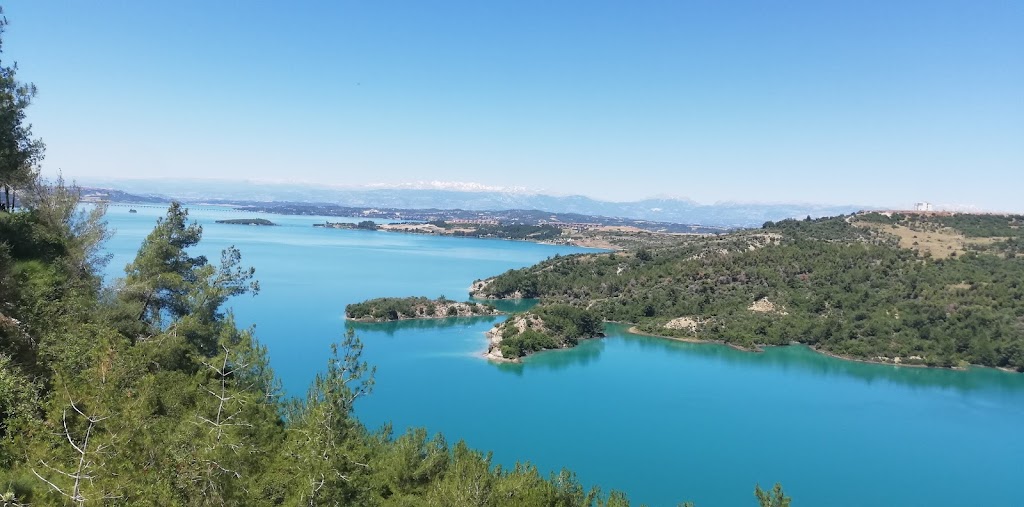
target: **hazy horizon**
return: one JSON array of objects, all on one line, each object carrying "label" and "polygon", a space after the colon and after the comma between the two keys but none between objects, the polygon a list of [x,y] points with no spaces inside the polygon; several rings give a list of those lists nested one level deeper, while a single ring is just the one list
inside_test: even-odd
[{"label": "hazy horizon", "polygon": [[[918,202],[927,202],[936,211],[1003,213],[1024,213],[1021,209],[1006,209],[986,208],[964,203],[930,201],[926,199],[895,203],[868,204],[863,202],[838,202],[816,201],[810,198],[802,200],[750,200],[730,199],[715,201],[700,201],[684,195],[658,194],[627,200],[604,199],[582,193],[562,192],[522,187],[496,187],[474,182],[419,181],[394,184],[329,184],[303,181],[211,178],[183,178],[169,176],[157,178],[93,178],[77,179],[73,182],[85,187],[116,189],[130,193],[174,196],[175,192],[156,186],[165,183],[172,182],[183,185],[201,185],[205,183],[214,183],[227,185],[238,184],[266,187],[282,186],[286,188],[303,188],[343,192],[349,191],[400,190],[429,190],[474,193],[494,193],[529,196],[547,196],[559,198],[583,197],[600,202],[627,204],[652,200],[671,200],[691,203],[699,206],[742,205],[759,206],[788,205],[814,207],[824,207],[890,210],[912,210]],[[200,192],[200,187],[191,187],[190,192]],[[205,193],[213,195],[217,192],[207,189]],[[229,200],[237,197],[221,196]]]},{"label": "hazy horizon", "polygon": [[705,203],[727,202],[848,204],[900,208],[922,201],[970,210],[1024,212],[1024,94],[1024,3],[911,2],[840,5],[806,1],[780,5],[758,3],[478,3],[465,1],[395,4],[334,2],[239,4],[197,2],[83,4],[44,0],[5,2],[4,60],[19,62],[18,78],[40,87],[27,117],[48,147],[42,172],[82,181],[139,178],[205,178],[291,181],[303,185],[400,186],[415,182],[469,182],[483,187],[527,189],[551,195],[582,195],[603,201],[628,202],[665,194]]}]

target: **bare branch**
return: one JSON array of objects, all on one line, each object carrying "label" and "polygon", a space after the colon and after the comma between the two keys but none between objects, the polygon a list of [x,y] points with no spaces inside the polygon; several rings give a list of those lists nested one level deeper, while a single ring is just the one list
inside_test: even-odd
[{"label": "bare branch", "polygon": [[51,487],[51,488],[59,493],[63,496],[69,496],[60,488],[53,483],[48,480],[40,475],[33,467],[31,470],[34,475],[41,480]]}]

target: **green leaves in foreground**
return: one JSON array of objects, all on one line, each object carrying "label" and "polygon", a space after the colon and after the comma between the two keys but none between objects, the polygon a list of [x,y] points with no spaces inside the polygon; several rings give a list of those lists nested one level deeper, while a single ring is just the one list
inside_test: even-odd
[{"label": "green leaves in foreground", "polygon": [[760,507],[789,507],[792,499],[784,495],[781,484],[776,483],[771,491],[765,491],[760,488],[759,484],[755,486],[755,490],[754,494],[758,501]]}]

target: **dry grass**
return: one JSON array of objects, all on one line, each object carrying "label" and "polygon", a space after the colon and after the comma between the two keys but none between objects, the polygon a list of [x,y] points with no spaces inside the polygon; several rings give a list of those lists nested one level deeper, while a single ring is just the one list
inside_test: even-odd
[{"label": "dry grass", "polygon": [[947,228],[925,231],[915,230],[902,225],[892,225],[863,222],[853,222],[856,226],[870,228],[896,236],[899,240],[899,247],[917,251],[920,254],[928,253],[934,258],[945,258],[962,255],[969,245],[989,245],[1006,238],[968,238],[954,229]]}]

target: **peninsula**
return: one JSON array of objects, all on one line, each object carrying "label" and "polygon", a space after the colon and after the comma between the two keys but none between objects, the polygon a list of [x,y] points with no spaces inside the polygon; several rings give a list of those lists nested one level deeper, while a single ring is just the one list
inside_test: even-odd
[{"label": "peninsula", "polygon": [[425,222],[404,222],[379,224],[370,220],[355,222],[329,222],[313,224],[313,227],[336,229],[378,231],[461,237],[503,239],[569,245],[610,250],[620,250],[643,247],[675,245],[681,238],[704,234],[691,232],[677,232],[653,231],[631,226],[603,225],[595,223],[551,223],[529,224],[515,222],[509,223],[486,219],[471,220],[455,219],[450,221],[440,220]]},{"label": "peninsula", "polygon": [[[812,220],[786,220],[724,235],[681,237],[676,244],[653,248],[642,247],[622,252],[563,256],[473,283],[470,295],[476,298],[540,298],[532,313],[566,306],[591,311],[601,320],[631,324],[638,332],[677,339],[716,342],[756,351],[759,346],[804,343],[821,352],[845,358],[881,363],[960,368],[972,364],[1024,372],[1024,230],[1024,216],[890,212],[866,213]],[[490,349],[517,357],[537,349],[573,346],[573,340],[545,341],[530,333],[517,342],[496,341],[492,332]],[[514,334],[504,327],[497,330],[505,339]],[[522,331],[519,320],[515,316],[511,325]]]},{"label": "peninsula", "polygon": [[345,311],[347,319],[366,322],[384,322],[415,319],[434,319],[454,317],[471,317],[497,315],[503,314],[492,305],[472,302],[456,302],[442,296],[436,299],[431,299],[423,297],[389,298],[378,298],[347,305]]}]

